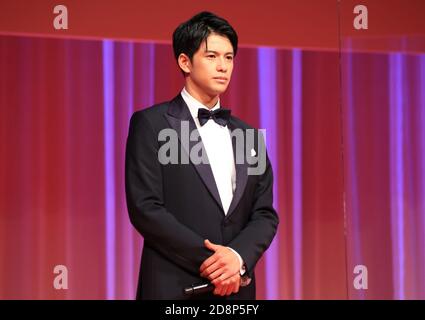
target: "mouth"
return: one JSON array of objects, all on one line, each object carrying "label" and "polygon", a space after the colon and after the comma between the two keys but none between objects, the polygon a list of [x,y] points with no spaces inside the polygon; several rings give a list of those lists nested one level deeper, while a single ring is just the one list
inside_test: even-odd
[{"label": "mouth", "polygon": [[215,80],[221,83],[226,83],[228,80],[228,78],[224,77],[214,77]]}]

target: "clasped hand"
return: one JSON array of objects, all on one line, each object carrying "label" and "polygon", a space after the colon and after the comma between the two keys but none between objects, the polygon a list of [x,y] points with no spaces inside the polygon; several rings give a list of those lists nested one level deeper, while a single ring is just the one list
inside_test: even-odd
[{"label": "clasped hand", "polygon": [[214,252],[214,254],[205,260],[200,267],[200,275],[210,280],[215,287],[214,292],[215,295],[226,296],[239,291],[240,283],[241,279],[240,274],[240,263],[238,257],[232,250],[227,247],[211,243],[208,239],[203,242],[208,249]]}]

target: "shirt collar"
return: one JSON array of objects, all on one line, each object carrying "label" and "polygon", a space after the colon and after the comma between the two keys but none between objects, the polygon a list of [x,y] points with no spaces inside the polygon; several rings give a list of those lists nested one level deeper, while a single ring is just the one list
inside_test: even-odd
[{"label": "shirt collar", "polygon": [[196,119],[198,118],[198,109],[202,108],[213,111],[219,109],[220,107],[220,100],[219,98],[215,106],[211,109],[210,109],[197,100],[186,91],[185,87],[181,90],[181,95],[188,107],[193,118]]}]

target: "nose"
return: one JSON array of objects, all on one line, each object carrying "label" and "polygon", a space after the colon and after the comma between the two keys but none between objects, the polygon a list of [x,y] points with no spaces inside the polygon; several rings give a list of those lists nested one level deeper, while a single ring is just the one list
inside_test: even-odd
[{"label": "nose", "polygon": [[226,62],[223,57],[219,59],[216,60],[218,61],[217,64],[217,71],[225,72],[227,71],[227,67]]}]

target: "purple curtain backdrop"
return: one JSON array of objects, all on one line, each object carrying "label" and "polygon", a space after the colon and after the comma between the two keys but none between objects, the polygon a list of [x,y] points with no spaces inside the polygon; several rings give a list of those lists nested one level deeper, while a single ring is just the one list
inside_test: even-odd
[{"label": "purple curtain backdrop", "polygon": [[[238,53],[232,82],[222,101],[232,112],[252,125],[266,129],[267,145],[275,175],[275,204],[281,219],[277,237],[257,267],[257,297],[261,299],[326,299],[425,298],[425,193],[425,94],[425,55],[349,52],[342,52],[263,48],[241,48]],[[127,214],[124,189],[124,153],[129,121],[132,112],[172,98],[182,89],[183,81],[174,60],[170,44],[58,39],[0,36],[0,299],[134,299],[143,240],[133,229]],[[53,286],[55,265],[66,265],[69,273],[69,290],[56,290]],[[355,290],[353,268],[362,264],[368,268],[368,290]]]}]

